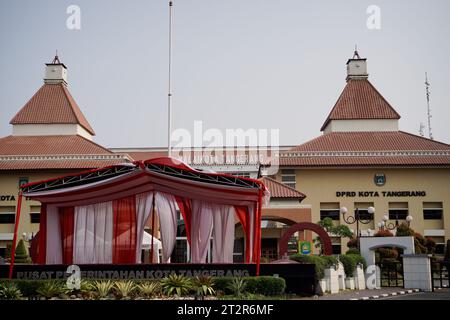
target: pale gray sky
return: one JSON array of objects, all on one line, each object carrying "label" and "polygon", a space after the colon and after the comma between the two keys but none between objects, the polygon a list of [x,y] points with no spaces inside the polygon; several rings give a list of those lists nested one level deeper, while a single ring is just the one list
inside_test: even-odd
[{"label": "pale gray sky", "polygon": [[[427,70],[431,84],[432,122],[435,139],[450,143],[450,65],[448,60],[450,56],[450,1],[442,0],[421,1],[351,0],[346,1],[254,0],[175,0],[173,72],[173,128],[193,129],[194,120],[202,120],[205,128],[253,128],[280,129],[280,144],[299,144],[320,134],[320,127],[345,85],[345,64],[357,43],[361,55],[368,58],[369,79],[401,115],[400,129],[417,134],[420,122],[426,123],[426,109],[424,74]],[[0,137],[12,133],[9,121],[43,83],[44,63],[50,62],[56,49],[68,68],[69,89],[96,132],[96,142],[109,147],[145,147],[166,145],[168,0],[126,1],[92,0],[51,1],[0,0]],[[70,30],[66,27],[67,7],[76,3],[81,9],[81,30]],[[368,5],[378,5],[381,9],[381,30],[369,30],[366,25]]]}]

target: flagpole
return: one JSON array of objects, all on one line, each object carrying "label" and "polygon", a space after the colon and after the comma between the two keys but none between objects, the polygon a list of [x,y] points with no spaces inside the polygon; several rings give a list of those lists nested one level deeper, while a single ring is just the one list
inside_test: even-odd
[{"label": "flagpole", "polygon": [[172,31],[173,9],[173,1],[171,0],[169,2],[169,46],[168,69],[168,154],[169,158],[171,155],[171,151],[172,147],[171,142],[171,118],[172,116],[171,111],[172,98],[171,75],[171,71],[172,65],[171,67],[172,59]]}]

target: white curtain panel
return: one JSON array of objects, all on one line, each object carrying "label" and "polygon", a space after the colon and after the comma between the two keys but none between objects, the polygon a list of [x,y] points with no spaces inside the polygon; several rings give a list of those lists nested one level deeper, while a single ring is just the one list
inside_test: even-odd
[{"label": "white curtain panel", "polygon": [[192,207],[191,230],[191,263],[205,263],[208,250],[209,243],[212,232],[213,224],[213,215],[215,211],[214,205],[208,202],[197,200],[192,200]]},{"label": "white curtain panel", "polygon": [[147,221],[151,213],[153,201],[153,192],[148,192],[150,193],[145,193],[136,195],[136,218],[137,228],[136,232],[137,236],[136,255],[136,263],[142,263],[141,258],[142,246],[144,235],[144,228]]},{"label": "white curtain panel", "polygon": [[112,263],[112,249],[113,227],[113,203],[110,201],[86,206],[79,206],[75,207],[74,220],[74,232],[73,263],[78,264]]},{"label": "white curtain panel", "polygon": [[177,206],[175,197],[169,194],[159,192],[155,192],[155,205],[158,216],[159,217],[160,225],[162,248],[163,263],[167,263],[169,260],[176,242],[177,226]]},{"label": "white curtain panel", "polygon": [[47,232],[46,255],[46,264],[62,264],[62,243],[60,227],[60,223],[59,212],[58,207],[49,205],[51,206],[47,206]]},{"label": "white curtain panel", "polygon": [[212,258],[214,263],[233,263],[234,235],[235,237],[235,211],[234,206],[224,205],[213,205],[214,210],[213,215],[213,253]]}]

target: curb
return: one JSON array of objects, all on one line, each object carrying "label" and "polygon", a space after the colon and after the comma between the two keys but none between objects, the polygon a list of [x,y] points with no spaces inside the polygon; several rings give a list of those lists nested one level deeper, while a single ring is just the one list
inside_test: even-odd
[{"label": "curb", "polygon": [[395,292],[381,294],[377,295],[361,297],[362,298],[352,298],[348,300],[374,300],[391,296],[405,295],[415,293],[421,292],[421,290],[419,289],[409,289],[407,290],[403,290]]}]

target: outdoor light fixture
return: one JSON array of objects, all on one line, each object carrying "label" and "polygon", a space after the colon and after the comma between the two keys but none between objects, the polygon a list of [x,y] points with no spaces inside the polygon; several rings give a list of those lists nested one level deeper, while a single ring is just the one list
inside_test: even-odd
[{"label": "outdoor light fixture", "polygon": [[368,211],[369,215],[368,219],[360,216],[359,208],[356,208],[356,211],[354,216],[346,216],[347,212],[348,214],[348,209],[345,207],[341,207],[340,211],[343,217],[343,220],[348,224],[352,224],[356,223],[356,228],[357,230],[356,235],[358,239],[360,237],[359,224],[360,223],[365,224],[369,224],[373,219],[374,214],[375,212],[375,208],[371,206],[367,208],[367,213]]},{"label": "outdoor light fixture", "polygon": [[[397,214],[396,216],[395,223],[388,223],[389,217],[388,215],[384,215],[382,221],[379,223],[378,224],[379,229],[383,230],[385,229],[389,230],[393,230],[397,228],[399,225],[399,220]],[[413,219],[414,218],[410,215],[408,215],[405,220],[406,220],[408,227],[409,227],[411,222]]]}]

